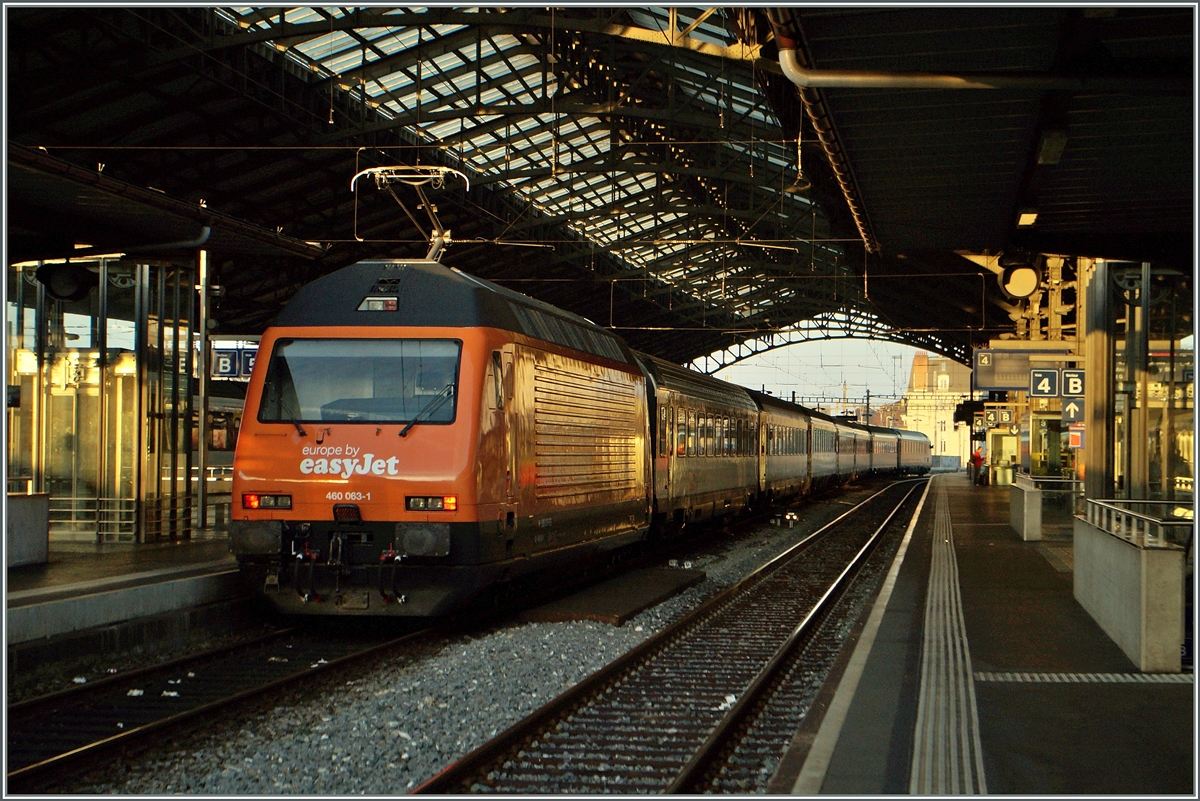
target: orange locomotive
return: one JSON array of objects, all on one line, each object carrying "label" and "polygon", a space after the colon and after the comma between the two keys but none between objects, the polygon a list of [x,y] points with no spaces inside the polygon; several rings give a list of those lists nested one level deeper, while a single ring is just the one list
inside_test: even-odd
[{"label": "orange locomotive", "polygon": [[363,261],[313,282],[300,291],[262,338],[235,453],[230,542],[244,572],[280,610],[290,613],[430,616],[452,611],[491,586],[503,587],[529,574],[586,563],[646,536],[652,511],[646,381],[631,351],[619,338],[576,316],[439,264],[423,261]]}]

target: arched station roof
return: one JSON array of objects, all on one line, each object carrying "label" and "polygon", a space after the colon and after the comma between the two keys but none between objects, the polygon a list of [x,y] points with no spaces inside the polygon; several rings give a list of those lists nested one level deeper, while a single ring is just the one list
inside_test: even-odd
[{"label": "arched station roof", "polygon": [[[193,239],[206,224],[222,294],[216,316],[224,333],[257,333],[307,281],[367,256],[424,256],[429,223],[411,186],[349,185],[359,171],[393,164],[441,166],[464,175],[426,193],[453,240],[442,261],[576,312],[619,332],[635,347],[680,363],[715,352],[754,352],[747,343],[840,315],[866,330],[965,360],[972,346],[1013,327],[993,276],[959,254],[1016,250],[1183,263],[1191,270],[1194,8],[1187,6],[1148,8],[665,8],[6,7],[8,261],[64,256],[82,241],[103,251]],[[1017,78],[985,89],[900,89],[886,82],[915,72]],[[800,90],[779,67],[780,41],[790,45],[816,84]],[[1037,224],[1018,230],[1018,212],[1037,210]]]}]

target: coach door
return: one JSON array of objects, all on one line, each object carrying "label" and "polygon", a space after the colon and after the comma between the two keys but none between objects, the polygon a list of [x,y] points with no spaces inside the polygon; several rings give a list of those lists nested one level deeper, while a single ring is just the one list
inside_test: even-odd
[{"label": "coach door", "polygon": [[669,405],[665,403],[666,396],[664,392],[660,397],[658,408],[659,419],[658,444],[658,453],[655,463],[655,496],[665,500],[670,498],[671,474],[674,468],[675,432],[675,408],[673,404]]}]

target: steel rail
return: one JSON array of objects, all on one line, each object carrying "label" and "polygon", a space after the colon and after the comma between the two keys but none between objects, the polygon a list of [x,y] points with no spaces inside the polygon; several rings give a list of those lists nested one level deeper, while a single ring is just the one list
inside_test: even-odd
[{"label": "steel rail", "polygon": [[260,636],[196,653],[189,654],[166,661],[121,672],[80,685],[69,687],[9,704],[6,708],[6,717],[11,720],[15,715],[26,716],[36,709],[49,707],[97,693],[114,685],[161,671],[166,671],[256,647],[297,632],[294,626],[268,632]]},{"label": "steel rail", "polygon": [[681,770],[666,792],[670,794],[705,791],[699,785],[717,757],[721,748],[731,741],[738,727],[748,716],[751,710],[763,700],[773,682],[780,678],[799,645],[807,640],[841,597],[846,586],[857,576],[862,565],[873,551],[877,541],[920,485],[914,485],[896,505],[825,592],[723,718],[692,758]]},{"label": "steel rail", "polygon": [[598,696],[647,660],[667,651],[689,631],[702,625],[812,545],[833,529],[896,485],[892,485],[877,492],[810,534],[733,585],[716,595],[672,625],[594,673],[495,737],[410,791],[416,794],[444,794],[470,791],[467,783],[517,746],[544,731],[556,720],[561,720],[570,710],[583,707],[588,699]]},{"label": "steel rail", "polygon": [[[152,734],[176,728],[193,719],[258,696],[272,690],[311,676],[325,673],[344,664],[388,650],[422,637],[437,636],[454,624],[425,629],[360,648],[328,661],[321,660],[317,664],[219,698],[213,701],[133,727],[56,755],[7,771],[8,790],[18,792],[38,780],[43,780],[51,770],[75,773],[89,765],[85,764],[117,748],[132,748],[141,744]],[[165,665],[138,672],[139,676],[167,670]],[[177,668],[189,662],[187,658],[170,662],[171,667]],[[113,684],[133,678],[131,673],[116,678]],[[48,698],[32,699],[39,704],[47,703]]]}]

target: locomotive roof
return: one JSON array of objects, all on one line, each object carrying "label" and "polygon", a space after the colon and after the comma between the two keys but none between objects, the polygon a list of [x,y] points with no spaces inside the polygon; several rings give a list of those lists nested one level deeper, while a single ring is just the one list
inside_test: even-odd
[{"label": "locomotive roof", "polygon": [[[627,364],[635,364],[632,353],[620,338],[582,317],[430,260],[367,260],[356,263],[309,283],[287,304],[274,321],[274,326],[431,327],[490,327],[515,332]],[[376,308],[366,309],[370,299]]]}]

